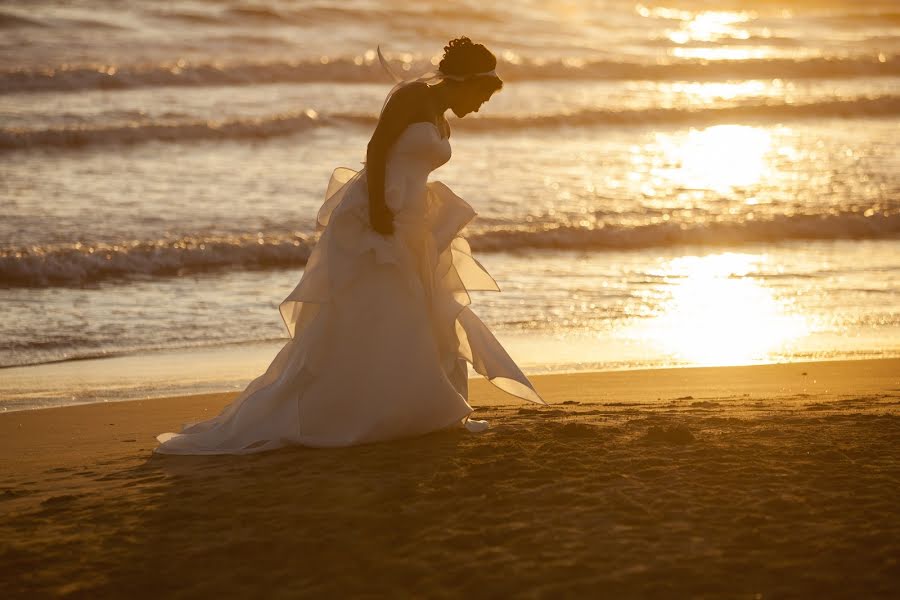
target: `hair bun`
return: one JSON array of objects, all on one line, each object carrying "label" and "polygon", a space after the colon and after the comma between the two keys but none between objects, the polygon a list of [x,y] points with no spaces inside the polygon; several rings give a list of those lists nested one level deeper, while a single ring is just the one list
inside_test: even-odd
[{"label": "hair bun", "polygon": [[475,45],[469,37],[463,36],[463,37],[452,39],[444,48],[445,55],[455,48],[461,48]]},{"label": "hair bun", "polygon": [[496,68],[496,58],[484,45],[475,43],[469,38],[464,36],[450,40],[444,48],[444,55],[439,64],[439,70],[447,75],[464,76],[490,71]]}]

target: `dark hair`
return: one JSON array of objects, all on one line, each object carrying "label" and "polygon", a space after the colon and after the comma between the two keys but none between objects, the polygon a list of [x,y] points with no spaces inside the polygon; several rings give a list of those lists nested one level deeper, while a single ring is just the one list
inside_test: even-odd
[{"label": "dark hair", "polygon": [[[483,45],[473,43],[469,37],[462,37],[451,40],[444,48],[444,55],[439,64],[439,70],[445,74],[464,77],[475,74],[495,70],[497,63],[496,57]],[[502,81],[498,77],[493,87],[499,89],[502,85]]]}]

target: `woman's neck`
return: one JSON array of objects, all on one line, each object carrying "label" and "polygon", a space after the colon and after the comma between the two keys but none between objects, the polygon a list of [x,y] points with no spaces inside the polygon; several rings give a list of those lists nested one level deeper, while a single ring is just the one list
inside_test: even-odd
[{"label": "woman's neck", "polygon": [[430,90],[432,105],[439,116],[448,110],[450,106],[450,91],[447,87],[446,82],[441,82],[433,86],[430,86]]}]

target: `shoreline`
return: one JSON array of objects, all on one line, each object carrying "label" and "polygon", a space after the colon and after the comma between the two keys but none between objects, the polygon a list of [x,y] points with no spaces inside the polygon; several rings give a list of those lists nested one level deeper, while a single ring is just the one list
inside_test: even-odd
[{"label": "shoreline", "polygon": [[[0,368],[0,414],[31,410],[154,399],[202,394],[241,392],[250,381],[263,373],[288,338],[208,346],[142,351],[110,356],[70,359],[30,365]],[[703,366],[660,357],[645,361],[630,360],[628,348],[613,348],[622,351],[623,360],[579,360],[579,357],[591,356],[590,339],[573,338],[559,339],[533,334],[516,333],[501,336],[503,344],[529,377],[591,373],[608,373],[681,369],[726,368],[900,359],[900,350],[892,349],[868,352],[848,352],[825,358],[817,355],[796,357],[739,365]],[[477,381],[481,377],[470,369],[469,378]]]},{"label": "shoreline", "polygon": [[[741,366],[660,368],[533,375],[529,377],[550,406],[572,404],[605,404],[619,406],[634,404],[661,407],[673,402],[696,402],[729,400],[739,403],[762,399],[781,402],[782,407],[801,406],[809,400],[829,400],[846,396],[900,393],[900,358],[820,361]],[[82,425],[90,438],[102,421],[124,422],[134,443],[141,437],[155,446],[155,435],[168,431],[180,431],[181,424],[211,418],[233,400],[242,390],[175,395],[111,402],[98,402],[49,407],[43,409],[0,412],[0,472],[13,466],[22,448],[37,450],[42,434],[47,441],[59,433],[76,442],[78,435],[61,429],[65,425],[74,425],[80,433]],[[534,405],[508,395],[480,376],[470,379],[469,402],[478,414],[484,410],[513,407],[538,410]],[[151,432],[151,423],[158,429]]]}]

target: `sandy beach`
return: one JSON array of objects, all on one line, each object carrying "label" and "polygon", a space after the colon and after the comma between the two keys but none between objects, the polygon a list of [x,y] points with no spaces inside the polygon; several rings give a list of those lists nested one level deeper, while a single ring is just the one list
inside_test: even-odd
[{"label": "sandy beach", "polygon": [[[480,2],[369,0],[77,0],[0,2],[0,600],[58,598],[134,600],[417,598],[900,599],[900,43],[900,0],[763,2],[605,0]],[[508,382],[516,399],[479,378],[469,384],[473,418],[490,424],[347,448],[287,448],[241,456],[201,456],[206,448],[260,450],[289,439],[324,446],[433,431],[469,412],[456,393],[474,372]],[[157,436],[215,416],[253,382],[249,402],[221,427],[166,443],[188,455],[156,454]]]},{"label": "sandy beach", "polygon": [[2,598],[80,597],[273,598],[362,596],[429,597],[892,598],[900,594],[900,448],[900,359],[536,376],[535,385],[551,406],[517,404],[482,381],[473,382],[472,403],[491,426],[487,432],[446,431],[415,439],[336,450],[293,448],[244,457],[185,457],[152,455],[156,434],[216,413],[234,394],[218,394],[78,406],[0,414],[0,590]]}]

